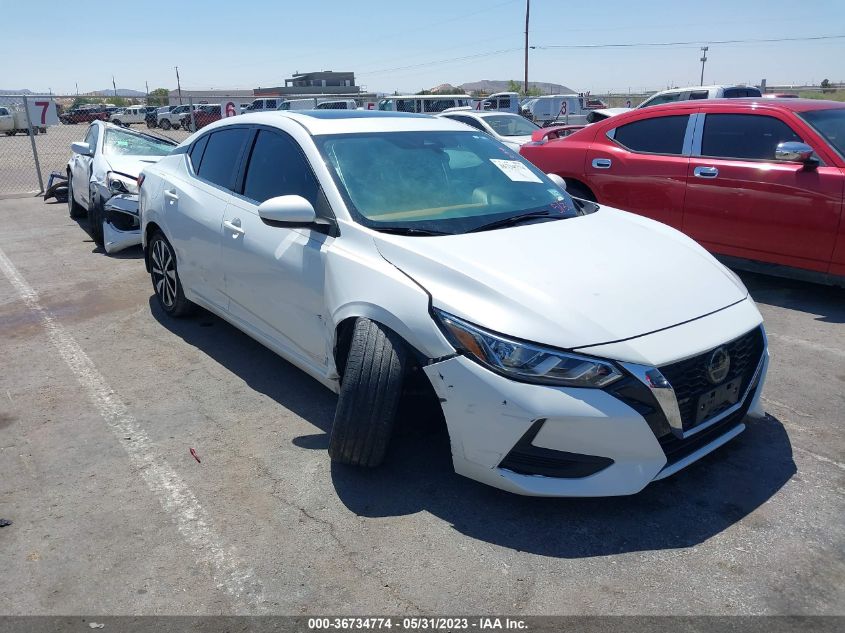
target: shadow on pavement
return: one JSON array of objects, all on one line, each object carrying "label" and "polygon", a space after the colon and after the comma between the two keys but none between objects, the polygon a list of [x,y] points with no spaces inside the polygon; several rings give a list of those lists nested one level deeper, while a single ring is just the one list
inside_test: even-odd
[{"label": "shadow on pavement", "polygon": [[761,304],[776,306],[805,313],[817,315],[816,320],[829,323],[845,323],[845,289],[841,288],[765,275],[740,271],[735,271],[742,279],[755,301]]},{"label": "shadow on pavement", "polygon": [[[401,432],[395,435],[386,464],[375,470],[363,470],[330,463],[327,454],[324,459],[340,501],[355,514],[367,517],[402,516],[426,510],[470,537],[509,548],[547,556],[573,558],[695,546],[727,529],[769,500],[796,472],[790,441],[782,424],[773,417],[747,423],[748,429],[735,440],[669,479],[654,483],[635,496],[591,499],[546,499],[522,497],[487,487],[453,473],[448,438],[442,425],[432,431],[431,419],[418,407],[408,406],[400,415]],[[337,397],[308,376],[214,315],[202,310],[193,318],[178,320],[168,318],[150,296],[151,313],[163,326],[205,353],[245,381],[251,387],[314,425],[320,432],[294,438],[293,444],[305,450],[326,450]]]}]

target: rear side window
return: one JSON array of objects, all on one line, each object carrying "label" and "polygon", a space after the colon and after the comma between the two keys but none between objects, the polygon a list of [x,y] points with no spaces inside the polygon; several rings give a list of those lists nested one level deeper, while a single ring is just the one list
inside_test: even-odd
[{"label": "rear side window", "polygon": [[247,128],[232,128],[215,132],[210,135],[202,158],[198,175],[205,180],[227,189],[233,190],[239,158],[250,132]]},{"label": "rear side window", "polygon": [[260,129],[252,150],[245,178],[243,195],[259,203],[273,197],[285,195],[300,195],[317,207],[318,183],[298,144],[291,138],[284,134]]},{"label": "rear side window", "polygon": [[189,156],[190,161],[195,173],[198,173],[202,157],[209,139],[209,135],[205,135],[196,142],[194,144],[190,151]]},{"label": "rear side window", "polygon": [[653,97],[642,104],[640,107],[646,107],[663,104],[667,103],[674,102],[681,100],[682,92],[676,92],[674,93],[670,93]]},{"label": "rear side window", "polygon": [[691,100],[707,99],[709,95],[708,91],[704,90],[705,91],[694,91],[690,92],[688,99]]},{"label": "rear side window", "polygon": [[742,159],[774,160],[775,147],[782,142],[802,140],[789,126],[780,120],[771,116],[742,114],[707,114],[703,130],[701,156]]},{"label": "rear side window", "polygon": [[614,140],[625,148],[636,152],[658,154],[681,155],[683,150],[684,141],[689,115],[650,118],[633,122],[615,129]]}]

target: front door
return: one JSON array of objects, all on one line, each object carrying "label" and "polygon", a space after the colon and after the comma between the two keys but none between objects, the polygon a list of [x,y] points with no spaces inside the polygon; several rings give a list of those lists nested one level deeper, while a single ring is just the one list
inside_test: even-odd
[{"label": "front door", "polygon": [[225,264],[225,285],[231,315],[247,324],[281,348],[322,372],[328,365],[331,335],[324,301],[325,254],[333,239],[309,227],[288,227],[263,221],[258,214],[258,204],[270,198],[285,195],[299,195],[309,200],[316,209],[325,208],[318,182],[299,146],[289,135],[277,130],[259,129],[248,162],[243,183],[243,196],[234,200],[227,206],[223,220],[220,258]]},{"label": "front door", "polygon": [[71,160],[71,173],[73,180],[72,188],[74,198],[83,206],[88,210],[90,203],[90,184],[92,157],[97,150],[98,139],[99,135],[99,129],[97,125],[90,125],[84,140],[89,146],[92,156],[87,156],[80,154],[74,154]]},{"label": "front door", "polygon": [[706,114],[700,145],[689,162],[683,224],[683,230],[711,251],[731,256],[826,272],[832,255],[841,211],[843,175],[838,167],[825,165],[809,170],[801,164],[776,161],[774,154],[778,142],[804,141],[786,121],[772,114]]}]

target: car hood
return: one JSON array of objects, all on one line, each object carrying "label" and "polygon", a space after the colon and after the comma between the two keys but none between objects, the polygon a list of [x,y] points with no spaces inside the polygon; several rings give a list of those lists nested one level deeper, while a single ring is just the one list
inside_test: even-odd
[{"label": "car hood", "polygon": [[499,138],[503,142],[520,146],[532,140],[532,136],[528,135],[522,136],[503,136]]},{"label": "car hood", "polygon": [[137,177],[144,168],[151,164],[158,162],[164,156],[136,156],[114,155],[105,155],[105,160],[108,165],[110,170],[132,177]]},{"label": "car hood", "polygon": [[374,239],[382,256],[429,292],[434,306],[501,334],[562,348],[575,348],[632,338],[702,317],[743,300],[748,292],[739,280],[690,238],[667,226],[629,213],[603,206],[598,212],[574,218],[461,235],[437,237],[412,237],[378,233]]}]

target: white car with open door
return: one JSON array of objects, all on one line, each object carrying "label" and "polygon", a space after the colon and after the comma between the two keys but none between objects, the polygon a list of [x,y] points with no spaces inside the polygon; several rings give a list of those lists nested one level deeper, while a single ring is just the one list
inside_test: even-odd
[{"label": "white car with open door", "polygon": [[84,141],[71,144],[72,155],[67,165],[68,205],[70,218],[88,217],[89,230],[94,241],[110,253],[141,243],[137,196],[137,179],[142,169],[169,153],[177,145],[174,141],[127,129],[110,123],[95,121],[89,126]]},{"label": "white car with open door", "polygon": [[515,493],[551,496],[624,495],[676,472],[743,432],[745,416],[759,416],[768,356],[761,316],[741,281],[693,241],[672,228],[635,215],[569,197],[558,177],[549,177],[490,136],[449,119],[401,113],[331,110],[248,114],[214,123],[185,140],[174,152],[144,170],[140,179],[140,207],[145,259],[160,308],[171,317],[183,316],[198,304],[225,319],[339,394],[328,454],[337,462],[372,467],[384,460],[405,384],[421,380],[448,426],[454,468],[461,474]]}]

